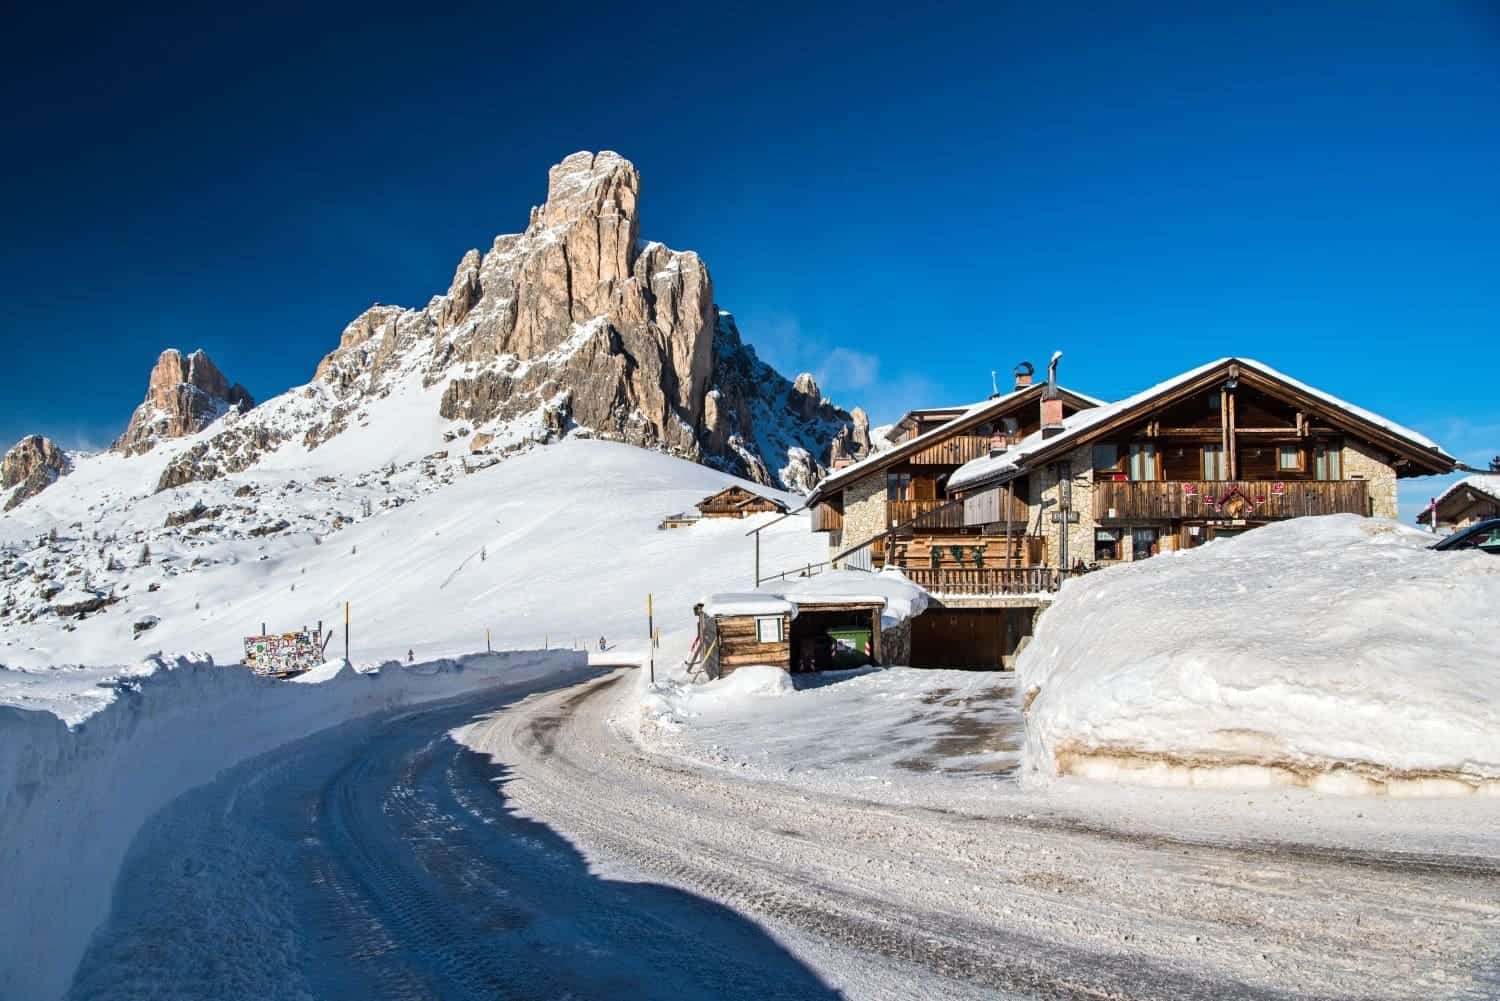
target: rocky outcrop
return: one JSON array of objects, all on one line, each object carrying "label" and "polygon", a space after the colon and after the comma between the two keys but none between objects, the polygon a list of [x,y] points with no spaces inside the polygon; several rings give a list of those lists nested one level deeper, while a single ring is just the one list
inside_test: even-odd
[{"label": "rocky outcrop", "polygon": [[5,510],[10,510],[52,484],[70,468],[69,460],[62,450],[50,439],[40,435],[31,435],[22,439],[6,453],[0,463],[0,490],[14,490],[6,501]]},{"label": "rocky outcrop", "polygon": [[232,410],[243,412],[253,407],[254,401],[242,386],[230,383],[201,349],[185,356],[175,349],[168,349],[161,354],[150,376],[145,399],[133,414],[125,432],[113,444],[113,450],[132,455],[147,453],[163,440],[184,437],[199,432]]},{"label": "rocky outcrop", "polygon": [[831,468],[836,469],[865,458],[875,450],[871,437],[868,417],[863,409],[856,407],[850,411],[851,422],[840,430],[833,440],[830,451],[830,460]]},{"label": "rocky outcrop", "polygon": [[356,433],[385,398],[440,387],[435,404],[440,416],[461,426],[478,442],[548,441],[576,433],[662,450],[769,484],[805,489],[825,473],[830,442],[851,416],[826,402],[811,374],[790,383],[743,344],[732,318],[716,309],[709,269],[695,253],[640,241],[640,178],[634,166],[616,153],[575,153],[550,169],[546,201],[532,210],[525,232],[497,237],[488,250],[464,253],[445,292],[418,309],[376,304],[346,326],[335,349],[318,363],[312,383],[278,399],[176,458],[161,476],[160,489],[243,469],[265,450],[293,441],[312,451],[338,435]]}]

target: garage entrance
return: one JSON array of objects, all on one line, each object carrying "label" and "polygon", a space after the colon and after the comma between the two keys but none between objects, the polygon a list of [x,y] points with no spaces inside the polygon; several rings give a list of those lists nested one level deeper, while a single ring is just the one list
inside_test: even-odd
[{"label": "garage entrance", "polygon": [[791,667],[794,672],[852,668],[881,662],[879,626],[882,603],[815,604],[798,600],[798,613],[791,623]]},{"label": "garage entrance", "polygon": [[1031,634],[1034,608],[977,609],[955,608],[930,608],[912,620],[911,665],[917,667],[997,670],[1013,666],[1011,659],[1022,639]]}]

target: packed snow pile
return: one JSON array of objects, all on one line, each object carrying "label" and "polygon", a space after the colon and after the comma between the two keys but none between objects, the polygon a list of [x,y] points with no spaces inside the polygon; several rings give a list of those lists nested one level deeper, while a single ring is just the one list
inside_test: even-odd
[{"label": "packed snow pile", "polygon": [[122,694],[78,726],[68,726],[54,714],[0,705],[0,898],[0,943],[0,997],[51,997],[61,995],[91,933],[106,914],[115,878],[133,836],[149,816],[180,794],[213,778],[220,770],[320,730],[367,714],[557,675],[560,681],[586,671],[587,656],[581,652],[557,650],[488,654],[409,665],[390,664],[364,675],[345,670],[339,661],[318,670],[326,679],[320,684],[292,684],[255,677],[247,668],[180,659],[150,658],[107,682]]},{"label": "packed snow pile", "polygon": [[1386,521],[1340,515],[1290,520],[1192,551],[1122,566],[1067,583],[1017,663],[1027,709],[1027,763],[1035,773],[1173,785],[1294,785],[1347,794],[1432,795],[1500,792],[1500,650],[1492,635],[1500,597],[1500,559],[1474,552],[1433,553],[1430,536]]},{"label": "packed snow pile", "polygon": [[928,606],[929,594],[894,567],[876,572],[849,570],[837,570],[805,578],[765,585],[764,590],[783,596],[794,603],[798,601],[860,600],[883,601],[882,628],[889,629],[923,612]]}]

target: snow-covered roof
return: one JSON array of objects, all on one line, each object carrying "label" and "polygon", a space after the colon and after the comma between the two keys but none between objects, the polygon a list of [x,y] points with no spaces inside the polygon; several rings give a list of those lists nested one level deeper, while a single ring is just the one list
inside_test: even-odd
[{"label": "snow-covered roof", "polygon": [[1143,405],[1208,373],[1232,364],[1285,384],[1319,400],[1332,408],[1342,410],[1452,462],[1452,458],[1426,436],[1286,375],[1253,359],[1226,357],[1196,367],[1116,402],[1080,411],[1063,419],[1063,430],[1044,437],[1042,431],[1034,432],[1000,455],[979,457],[963,465],[950,476],[947,487],[950,491],[967,488],[988,481],[1001,481],[1024,472],[1031,457],[1043,452],[1051,453],[1077,439],[1094,426]]},{"label": "snow-covered roof", "polygon": [[794,603],[774,594],[759,592],[712,594],[702,600],[703,613],[710,616],[732,616],[773,615],[792,613],[795,617],[796,607]]},{"label": "snow-covered roof", "polygon": [[[956,417],[935,428],[880,451],[874,452],[859,461],[835,471],[820,481],[807,498],[806,503],[810,505],[827,494],[832,489],[853,481],[873,470],[894,462],[954,433],[954,425],[1004,411],[1021,397],[1044,388],[1046,383],[1038,383],[970,405]],[[1059,387],[1062,393],[1086,402],[1094,402],[1092,398],[1063,387]]]},{"label": "snow-covered roof", "polygon": [[[1453,483],[1437,496],[1434,503],[1440,507],[1448,498],[1465,489],[1482,494],[1495,500],[1500,504],[1500,472],[1490,474],[1476,474],[1465,477]],[[1422,510],[1417,519],[1420,523],[1427,523],[1431,508]]]}]

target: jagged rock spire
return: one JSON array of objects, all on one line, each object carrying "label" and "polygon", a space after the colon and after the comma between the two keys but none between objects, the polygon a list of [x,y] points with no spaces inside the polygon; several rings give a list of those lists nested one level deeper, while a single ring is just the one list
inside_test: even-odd
[{"label": "jagged rock spire", "polygon": [[230,383],[205,352],[198,350],[186,356],[176,349],[168,349],[159,356],[150,376],[145,399],[133,414],[126,430],[112,446],[114,450],[134,455],[150,451],[162,440],[195,434],[231,410],[249,410],[255,403],[243,386]]}]

